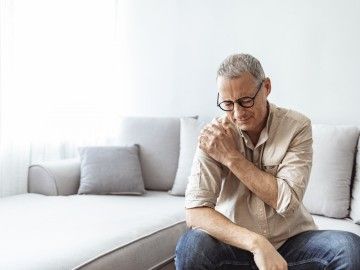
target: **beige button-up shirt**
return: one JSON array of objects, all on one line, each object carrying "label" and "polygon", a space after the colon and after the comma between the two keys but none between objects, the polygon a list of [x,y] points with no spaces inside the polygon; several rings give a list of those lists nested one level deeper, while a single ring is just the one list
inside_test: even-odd
[{"label": "beige button-up shirt", "polygon": [[301,232],[317,228],[312,217],[303,205],[302,201],[309,178],[312,162],[312,140],[311,123],[309,119],[298,112],[278,107],[273,104],[269,103],[269,112],[266,125],[260,135],[257,145],[254,146],[247,134],[233,125],[232,127],[237,135],[238,148],[243,155],[260,169],[275,176],[278,188],[277,205],[275,209],[266,204],[246,187],[228,168],[215,160],[198,148],[195,155],[185,195],[185,208],[204,207],[209,207],[213,208],[228,218],[234,223],[264,236],[273,244],[275,248],[279,248],[288,238]]}]

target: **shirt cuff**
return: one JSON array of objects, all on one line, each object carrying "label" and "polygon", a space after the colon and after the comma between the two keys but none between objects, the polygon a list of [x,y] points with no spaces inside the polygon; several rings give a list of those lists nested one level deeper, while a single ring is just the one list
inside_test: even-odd
[{"label": "shirt cuff", "polygon": [[213,193],[214,192],[203,190],[197,190],[199,191],[194,191],[186,193],[185,198],[185,208],[205,207],[215,208],[216,203],[216,199]]},{"label": "shirt cuff", "polygon": [[290,205],[291,201],[292,193],[291,189],[285,180],[280,178],[276,178],[277,180],[278,193],[277,200],[276,212],[280,215],[282,216],[286,216],[291,212]]}]

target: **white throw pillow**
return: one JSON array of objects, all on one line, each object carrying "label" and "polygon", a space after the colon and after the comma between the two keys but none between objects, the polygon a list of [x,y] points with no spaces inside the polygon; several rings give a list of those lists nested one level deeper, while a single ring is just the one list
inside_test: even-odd
[{"label": "white throw pillow", "polygon": [[360,224],[360,139],[359,139],[357,147],[356,168],[355,174],[355,178],[353,183],[352,196],[351,208],[350,217],[352,218],[355,223]]},{"label": "white throw pillow", "polygon": [[201,130],[206,123],[207,122],[192,118],[185,117],[187,118],[181,118],[180,137],[180,150],[178,166],[176,175],[174,183],[172,189],[168,192],[172,195],[185,196],[185,191],[190,174],[191,168],[197,145],[199,135]]},{"label": "white throw pillow", "polygon": [[310,213],[337,218],[343,218],[349,216],[350,198],[350,187],[356,147],[359,131],[357,127],[347,126],[317,125],[313,125],[313,164],[310,179],[304,198],[304,204]]}]

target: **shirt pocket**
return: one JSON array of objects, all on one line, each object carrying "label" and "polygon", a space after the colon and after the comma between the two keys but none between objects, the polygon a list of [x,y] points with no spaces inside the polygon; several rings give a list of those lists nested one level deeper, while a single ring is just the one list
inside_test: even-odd
[{"label": "shirt pocket", "polygon": [[278,175],[277,174],[278,169],[279,165],[279,164],[275,165],[264,165],[262,166],[265,172],[266,172],[273,175],[274,176]]}]

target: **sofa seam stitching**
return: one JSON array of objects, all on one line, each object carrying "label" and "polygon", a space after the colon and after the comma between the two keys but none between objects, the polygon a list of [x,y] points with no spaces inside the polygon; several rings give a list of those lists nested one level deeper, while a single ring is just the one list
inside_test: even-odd
[{"label": "sofa seam stitching", "polygon": [[137,238],[120,246],[116,247],[97,256],[92,258],[85,262],[71,269],[75,270],[80,269],[85,266],[109,254],[113,253],[113,252],[130,245],[138,241],[146,238],[156,234],[157,233],[176,226],[177,225],[178,225],[185,222],[185,220],[174,223],[174,224],[171,225],[143,236]]}]

